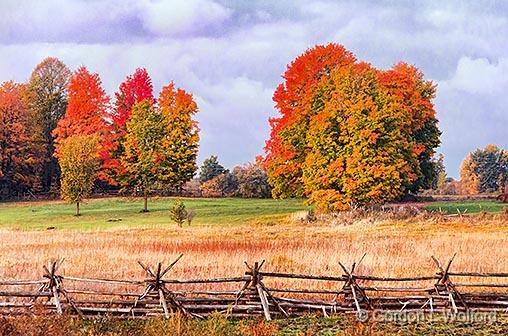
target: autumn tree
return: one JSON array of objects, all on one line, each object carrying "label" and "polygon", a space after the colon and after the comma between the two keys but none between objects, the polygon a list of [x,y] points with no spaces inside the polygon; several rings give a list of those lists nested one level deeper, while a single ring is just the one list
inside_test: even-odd
[{"label": "autumn tree", "polygon": [[71,77],[71,73],[67,66],[58,59],[50,57],[45,59],[39,64],[34,69],[27,84],[26,96],[32,122],[37,126],[34,131],[34,136],[36,140],[45,146],[45,153],[42,154],[42,164],[41,189],[46,192],[51,190],[52,186],[58,185],[60,172],[59,172],[57,159],[54,156],[55,147],[52,132],[56,127],[59,120],[64,116],[67,106],[68,99],[67,88]]},{"label": "autumn tree", "polygon": [[424,80],[423,74],[414,67],[401,63],[387,71],[379,70],[365,63],[356,62],[355,57],[341,46],[331,44],[310,49],[292,63],[283,75],[284,81],[275,91],[274,100],[282,117],[270,120],[271,134],[266,146],[265,164],[274,197],[285,197],[306,195],[322,209],[331,210],[347,209],[352,204],[360,205],[387,202],[430,185],[432,174],[432,158],[440,136],[432,100],[435,94],[435,86],[429,81]]},{"label": "autumn tree", "polygon": [[308,50],[291,62],[282,76],[284,80],[276,89],[273,98],[280,117],[270,119],[271,133],[266,145],[266,161],[265,165],[268,172],[269,180],[273,188],[273,196],[278,197],[304,196],[304,188],[302,178],[303,167],[307,152],[306,144],[307,134],[310,119],[315,111],[313,108],[316,91],[321,79],[329,77],[332,70],[354,63],[356,60],[352,53],[346,50],[343,46],[336,44],[329,44],[325,46],[317,46]]},{"label": "autumn tree", "polygon": [[199,136],[199,130],[196,121],[192,118],[198,109],[191,94],[182,89],[176,89],[173,83],[163,88],[156,105],[149,99],[145,99],[133,106],[131,114],[126,123],[125,133],[124,152],[119,159],[119,163],[123,170],[119,180],[124,187],[134,188],[142,193],[144,200],[144,206],[143,211],[147,211],[147,199],[153,187],[161,187],[165,189],[179,189],[193,177],[197,168],[196,164]]},{"label": "autumn tree", "polygon": [[168,188],[173,189],[180,190],[183,185],[192,179],[197,169],[196,161],[199,143],[199,130],[197,122],[193,118],[199,109],[191,94],[180,88],[176,89],[172,82],[161,90],[158,102],[158,106],[163,117],[166,128],[164,137],[161,142],[164,154],[164,164],[162,168],[160,181]]},{"label": "autumn tree", "polygon": [[474,194],[478,193],[478,188],[479,182],[478,177],[475,172],[475,165],[470,154],[468,154],[461,164],[460,171],[460,185],[461,193],[466,194]]},{"label": "autumn tree", "polygon": [[37,141],[36,133],[37,125],[31,117],[24,98],[26,86],[9,81],[1,84],[0,89],[0,192],[7,195],[7,197],[17,195],[26,191],[32,191],[37,190],[40,184],[40,171],[44,150],[44,145]]},{"label": "autumn tree", "polygon": [[124,172],[124,168],[120,165],[120,159],[124,153],[124,145],[126,130],[126,124],[130,118],[132,109],[135,104],[145,100],[155,105],[152,82],[145,68],[139,68],[131,75],[127,76],[126,80],[119,86],[119,90],[115,94],[115,103],[110,118],[110,123],[108,130],[107,138],[104,144],[104,151],[102,152],[103,168],[101,175],[102,179],[112,184],[120,184],[121,176]]},{"label": "autumn tree", "polygon": [[55,140],[56,155],[58,156],[60,143],[65,139],[74,135],[87,135],[96,134],[102,136],[105,132],[106,128],[105,119],[107,112],[109,102],[109,98],[102,87],[102,83],[98,74],[89,72],[86,68],[82,66],[75,71],[68,86],[68,92],[69,98],[67,108],[64,117],[58,121],[57,126],[53,133]]},{"label": "autumn tree", "polygon": [[143,100],[133,106],[131,116],[126,124],[125,144],[124,142],[125,151],[123,155],[120,159],[120,164],[125,168],[125,174],[122,175],[122,183],[125,187],[129,187],[140,192],[143,196],[144,202],[143,213],[148,211],[147,203],[148,197],[152,189],[156,182],[160,181],[162,174],[162,166],[168,164],[164,161],[165,155],[162,141],[166,134],[167,126],[163,116],[158,109],[154,108],[153,104],[147,100]]},{"label": "autumn tree", "polygon": [[416,178],[406,190],[413,192],[430,188],[434,177],[434,172],[433,157],[435,153],[435,149],[440,145],[440,137],[441,133],[438,127],[438,122],[432,99],[435,98],[436,90],[436,86],[430,81],[425,80],[422,72],[415,67],[402,62],[396,65],[391,69],[379,72],[380,81],[382,85],[394,102],[397,102],[400,112],[410,119],[408,127],[400,129],[412,144],[412,152],[417,155],[417,160],[412,167],[413,173],[416,174]]},{"label": "autumn tree", "polygon": [[219,162],[217,156],[213,155],[204,160],[200,168],[199,179],[201,183],[203,183],[212,179],[217,176],[222,174],[226,172],[226,170]]},{"label": "autumn tree", "polygon": [[409,187],[416,177],[412,170],[417,160],[417,155],[411,151],[412,143],[401,130],[409,128],[410,119],[406,118],[394,98],[384,91],[376,70],[363,62],[334,70],[329,81],[325,82],[319,100],[314,106],[318,109],[310,122],[307,144],[309,149],[304,166],[303,181],[309,197],[321,210],[344,210],[355,204],[361,205],[375,203],[383,203],[401,196],[405,188]]},{"label": "autumn tree", "polygon": [[93,188],[96,179],[96,175],[100,165],[99,161],[98,150],[99,139],[98,135],[93,134],[84,136],[74,135],[65,139],[60,143],[59,158],[59,163],[61,171],[61,194],[62,198],[76,205],[76,216],[80,216],[80,204],[84,198],[89,196]]}]

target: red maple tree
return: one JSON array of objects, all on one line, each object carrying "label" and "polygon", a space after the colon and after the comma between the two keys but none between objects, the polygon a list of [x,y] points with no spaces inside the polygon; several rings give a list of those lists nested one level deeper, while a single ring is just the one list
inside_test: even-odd
[{"label": "red maple tree", "polygon": [[104,149],[101,153],[101,157],[103,161],[102,170],[100,174],[100,178],[112,184],[118,184],[121,176],[125,171],[120,162],[120,158],[124,152],[123,142],[125,141],[126,125],[130,118],[133,106],[142,101],[147,101],[152,105],[156,102],[153,93],[153,88],[151,79],[145,68],[139,68],[131,75],[127,76],[126,80],[120,85],[119,90],[115,94],[116,99],[108,127],[108,134],[107,139],[104,144]]},{"label": "red maple tree", "polygon": [[106,125],[105,118],[106,118],[110,100],[105,91],[102,87],[102,83],[98,74],[90,72],[83,66],[76,70],[71,79],[68,88],[69,100],[65,115],[58,123],[57,128],[52,132],[55,137],[56,146],[56,154],[58,157],[59,145],[64,139],[74,135],[86,135],[97,134],[101,136],[105,135]]}]

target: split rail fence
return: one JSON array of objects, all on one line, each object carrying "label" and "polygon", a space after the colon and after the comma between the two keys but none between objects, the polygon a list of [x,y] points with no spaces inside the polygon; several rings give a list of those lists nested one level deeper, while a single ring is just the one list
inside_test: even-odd
[{"label": "split rail fence", "polygon": [[105,315],[114,318],[148,318],[156,316],[168,317],[177,312],[190,317],[203,318],[214,312],[222,312],[235,317],[262,315],[267,320],[311,313],[328,315],[375,311],[412,312],[416,311],[429,312],[508,311],[508,282],[503,283],[508,277],[508,273],[454,272],[450,270],[453,258],[443,265],[435,258],[431,257],[437,268],[437,273],[428,276],[402,277],[381,277],[354,273],[362,260],[348,267],[340,263],[343,273],[335,276],[324,276],[263,271],[264,261],[246,265],[246,273],[237,277],[199,279],[169,279],[168,275],[181,256],[165,267],[161,262],[153,268],[139,262],[147,277],[141,280],[102,279],[59,275],[59,268],[63,260],[54,261],[43,267],[44,275],[42,279],[32,280],[0,280],[0,316],[12,316],[23,314],[69,314],[89,318],[100,315]]}]

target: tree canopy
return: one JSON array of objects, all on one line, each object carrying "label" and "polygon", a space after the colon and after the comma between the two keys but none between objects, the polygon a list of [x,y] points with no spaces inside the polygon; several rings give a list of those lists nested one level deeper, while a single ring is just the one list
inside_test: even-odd
[{"label": "tree canopy", "polygon": [[284,82],[277,87],[273,98],[281,116],[270,120],[271,133],[266,145],[265,165],[274,197],[289,197],[306,195],[323,210],[343,210],[354,204],[361,205],[386,202],[423,187],[430,187],[433,172],[431,159],[439,142],[440,133],[432,102],[436,89],[432,82],[424,80],[422,73],[414,67],[401,63],[386,71],[377,69],[366,63],[356,61],[355,57],[342,46],[335,44],[316,46],[294,60],[283,75]]},{"label": "tree canopy", "polygon": [[60,145],[59,160],[61,171],[61,190],[62,198],[72,203],[76,203],[76,215],[80,216],[80,204],[84,198],[88,197],[93,189],[100,163],[99,159],[98,150],[99,137],[95,134],[82,136],[74,135],[63,140]]}]

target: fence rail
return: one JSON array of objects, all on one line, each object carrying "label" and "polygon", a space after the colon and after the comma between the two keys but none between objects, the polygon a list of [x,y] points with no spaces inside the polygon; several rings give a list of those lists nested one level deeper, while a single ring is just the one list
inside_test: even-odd
[{"label": "fence rail", "polygon": [[[326,315],[356,313],[366,311],[412,311],[435,312],[443,311],[456,313],[471,310],[508,312],[508,283],[499,282],[508,278],[508,273],[460,272],[451,272],[452,257],[444,267],[436,258],[432,257],[438,271],[433,275],[409,277],[384,277],[354,273],[362,260],[348,267],[340,263],[344,274],[326,276],[263,271],[264,261],[251,264],[245,262],[246,270],[242,276],[201,279],[169,279],[167,275],[180,259],[182,254],[165,268],[161,262],[152,268],[139,261],[148,278],[140,280],[91,278],[62,275],[57,272],[63,260],[53,261],[43,267],[44,273],[43,279],[29,280],[0,280],[0,315],[11,316],[22,314],[70,314],[88,318],[100,315],[106,315],[117,318],[148,318],[156,316],[170,317],[172,312],[179,312],[189,317],[203,318],[214,312],[223,312],[236,317],[259,315],[267,320],[311,313]],[[486,284],[476,279],[498,279]],[[453,278],[470,281],[456,283]],[[224,290],[224,286],[237,286],[233,289]],[[300,287],[293,285],[295,281],[300,283]],[[315,286],[316,282],[327,286]],[[208,288],[195,288],[204,285]],[[294,288],[288,287],[291,282]]]}]

